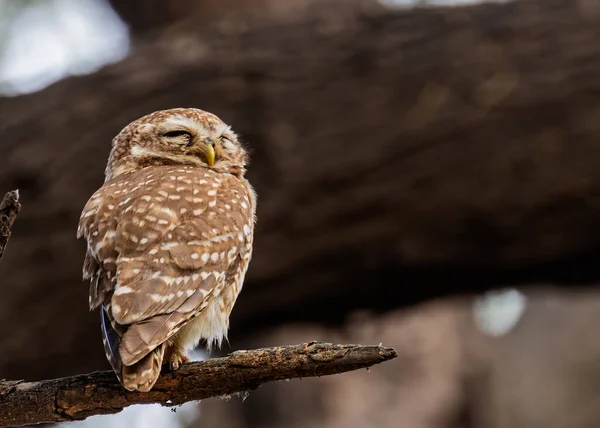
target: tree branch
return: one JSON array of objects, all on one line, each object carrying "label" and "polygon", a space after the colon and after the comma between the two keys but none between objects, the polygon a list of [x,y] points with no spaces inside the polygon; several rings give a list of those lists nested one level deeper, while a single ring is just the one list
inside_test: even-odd
[{"label": "tree branch", "polygon": [[133,404],[159,403],[165,406],[174,406],[191,401],[255,390],[264,383],[286,379],[328,375],[364,368],[395,358],[397,354],[394,349],[381,346],[337,345],[320,342],[312,342],[304,344],[235,352],[225,357],[186,364],[174,374],[163,374],[149,393],[128,392],[120,385],[112,372],[107,371],[37,382],[0,381],[0,426],[16,426],[46,422],[81,420],[93,415],[116,413]]},{"label": "tree branch", "polygon": [[11,235],[11,228],[21,208],[21,205],[19,201],[19,194],[18,190],[14,190],[7,193],[0,204],[0,260],[2,257],[8,241]]}]

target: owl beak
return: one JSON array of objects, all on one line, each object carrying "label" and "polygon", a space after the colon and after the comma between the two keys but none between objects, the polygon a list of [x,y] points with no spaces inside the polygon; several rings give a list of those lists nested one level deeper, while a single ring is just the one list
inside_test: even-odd
[{"label": "owl beak", "polygon": [[207,144],[205,145],[205,149],[204,151],[207,163],[210,168],[212,168],[215,162],[215,154],[214,145],[212,144]]}]

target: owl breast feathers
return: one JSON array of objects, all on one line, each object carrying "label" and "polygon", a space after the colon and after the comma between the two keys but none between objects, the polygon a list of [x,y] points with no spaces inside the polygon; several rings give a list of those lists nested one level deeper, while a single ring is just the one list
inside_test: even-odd
[{"label": "owl breast feathers", "polygon": [[88,201],[82,213],[77,237],[85,237],[88,246],[82,276],[90,281],[89,309],[100,308],[103,341],[107,357],[123,386],[128,390],[149,391],[157,380],[164,362],[175,369],[188,360],[186,353],[205,338],[208,345],[219,345],[227,335],[230,314],[241,288],[251,258],[255,217],[255,194],[244,176],[247,155],[234,133],[216,116],[198,109],[172,109],[151,114],[131,123],[115,138],[106,171],[106,182]]}]

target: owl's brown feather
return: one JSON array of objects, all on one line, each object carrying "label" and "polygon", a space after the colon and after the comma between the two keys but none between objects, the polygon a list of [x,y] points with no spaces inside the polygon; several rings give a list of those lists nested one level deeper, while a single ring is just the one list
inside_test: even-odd
[{"label": "owl's brown feather", "polygon": [[[173,355],[194,344],[200,338],[219,341],[226,333],[229,314],[240,290],[252,251],[255,206],[253,190],[239,175],[241,164],[226,172],[231,161],[226,159],[212,169],[198,165],[173,165],[173,154],[167,154],[166,166],[155,160],[142,162],[138,168],[128,168],[135,135],[130,126],[121,133],[129,138],[120,145],[115,142],[107,170],[107,181],[90,199],[83,210],[77,235],[86,237],[88,249],[84,265],[84,278],[90,279],[90,309],[103,305],[111,328],[102,328],[107,355],[123,386],[134,389],[151,388],[160,373],[160,364],[167,345],[174,347]],[[153,147],[147,140],[143,149],[135,149],[144,154]],[[176,115],[177,120],[188,123]]]},{"label": "owl's brown feather", "polygon": [[166,346],[165,342],[146,355],[138,362],[134,365],[130,366],[123,366],[121,378],[123,386],[130,391],[148,392],[154,385],[160,374]]},{"label": "owl's brown feather", "polygon": [[141,358],[150,350],[162,343],[178,332],[185,322],[192,318],[206,306],[207,302],[206,298],[210,292],[212,293],[216,284],[216,279],[214,275],[210,275],[207,279],[203,281],[196,291],[172,312],[160,315],[153,316],[144,321],[133,323],[127,330],[122,339],[122,344],[120,348],[121,359],[125,365],[135,364]]}]

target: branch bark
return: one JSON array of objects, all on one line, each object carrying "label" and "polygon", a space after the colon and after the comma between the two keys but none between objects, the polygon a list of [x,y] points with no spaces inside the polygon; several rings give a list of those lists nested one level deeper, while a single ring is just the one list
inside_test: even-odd
[{"label": "branch bark", "polygon": [[21,205],[19,201],[19,194],[18,190],[7,192],[0,204],[0,258],[1,260],[11,234],[11,228],[21,208]]},{"label": "branch bark", "polygon": [[174,406],[190,401],[223,396],[255,390],[264,383],[287,379],[330,375],[368,367],[395,358],[397,354],[394,349],[381,346],[337,345],[320,342],[312,342],[304,344],[235,352],[225,357],[186,364],[174,374],[163,374],[149,393],[128,392],[118,382],[112,372],[99,372],[65,378],[35,382],[9,381],[0,381],[0,426],[17,426],[47,422],[81,420],[93,415],[115,413],[132,404],[159,403],[165,406]]}]

